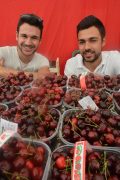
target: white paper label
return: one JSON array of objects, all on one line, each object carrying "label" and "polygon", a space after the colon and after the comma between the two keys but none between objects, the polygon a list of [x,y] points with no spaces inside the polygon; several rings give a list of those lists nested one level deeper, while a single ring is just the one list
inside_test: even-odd
[{"label": "white paper label", "polygon": [[96,111],[98,110],[98,107],[97,106],[90,96],[87,96],[78,101],[80,105],[81,105],[83,109],[88,109],[89,108]]},{"label": "white paper label", "polygon": [[13,136],[15,132],[11,131],[7,131],[3,132],[0,136],[0,147],[2,147],[5,142],[11,137]]},{"label": "white paper label", "polygon": [[17,132],[18,128],[18,124],[13,122],[11,122],[1,118],[0,123],[0,134],[4,132],[5,131],[10,130],[14,132]]}]

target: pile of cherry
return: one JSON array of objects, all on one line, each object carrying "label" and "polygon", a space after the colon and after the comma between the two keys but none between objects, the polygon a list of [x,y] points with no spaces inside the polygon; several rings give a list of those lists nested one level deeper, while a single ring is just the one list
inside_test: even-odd
[{"label": "pile of cherry", "polygon": [[85,140],[87,140],[90,144],[94,145],[103,146],[116,146],[120,147],[120,116],[116,114],[111,113],[111,111],[107,109],[99,109],[98,111],[94,111],[89,109],[85,110],[73,110],[71,109],[64,113],[62,125],[61,123],[61,133],[63,138],[66,142],[67,143],[74,143],[78,141]]},{"label": "pile of cherry", "polygon": [[48,149],[41,143],[32,143],[28,141],[27,142],[27,143],[16,138],[10,138],[0,149],[0,179],[3,180],[27,180],[42,180],[42,179],[47,161],[48,159]]},{"label": "pile of cherry", "polygon": [[22,72],[19,72],[19,73],[15,75],[11,73],[8,77],[4,78],[1,78],[0,81],[0,103],[2,103],[9,104],[9,103],[14,101],[17,96],[21,93],[22,89],[22,87],[26,87],[25,86],[30,84],[30,82],[31,84],[33,80],[33,76],[34,75],[30,74],[28,76],[24,74],[26,73]]},{"label": "pile of cherry", "polygon": [[113,100],[112,96],[103,89],[102,90],[94,89],[85,90],[75,89],[71,89],[67,91],[64,97],[64,102],[68,105],[72,107],[80,107],[80,103],[78,101],[84,97],[86,96],[90,96],[98,107],[99,108],[104,109],[108,108],[106,109],[109,109],[113,107]]},{"label": "pile of cherry", "polygon": [[55,73],[51,73],[53,74],[50,74],[43,79],[45,80],[36,79],[33,83],[33,87],[45,87],[49,89],[53,87],[62,87],[66,86],[67,80],[67,76],[63,75],[58,75]]},{"label": "pile of cherry", "polygon": [[4,85],[7,86],[19,86],[23,87],[29,85],[33,82],[33,74],[32,73],[28,75],[27,75],[22,71],[21,71],[16,74],[16,75],[11,73],[5,78],[1,78],[0,81],[0,86]]},{"label": "pile of cherry", "polygon": [[18,132],[22,137],[36,139],[45,139],[52,136],[56,131],[60,117],[60,114],[58,110],[54,109],[49,110],[46,105],[42,106],[32,106],[31,104],[27,105],[28,104],[24,105],[20,104],[19,105],[8,109],[8,110],[1,113],[2,118],[7,119],[10,121],[18,124]]},{"label": "pile of cherry", "polygon": [[[97,89],[106,88],[110,90],[116,90],[116,91],[120,89],[120,74],[116,76],[110,77],[112,76],[107,75],[101,76],[94,75],[93,73],[90,73],[86,75],[85,78],[85,82],[87,89],[94,89],[92,88]],[[81,75],[78,76],[80,77],[78,77],[74,75],[73,75],[69,78],[68,85],[68,86],[72,87],[81,88],[80,79]]]},{"label": "pile of cherry", "polygon": [[[86,172],[85,179],[88,180],[119,180],[120,174],[120,153],[116,152],[109,151],[105,150],[97,150],[93,149],[89,151],[87,149],[86,158]],[[58,180],[56,179],[63,180],[71,180],[71,173],[72,169],[73,155],[74,149],[70,146],[64,146],[57,149],[57,150],[53,152],[52,158],[52,162],[51,179],[49,180]],[[80,170],[80,164],[76,164],[76,169]],[[81,161],[81,159],[78,160]]]},{"label": "pile of cherry", "polygon": [[64,90],[60,87],[53,87],[49,88],[43,87],[31,87],[33,88],[29,88],[24,90],[23,91],[16,99],[16,103],[19,104],[29,104],[42,105],[44,104],[53,106],[56,105],[57,107],[62,100],[63,95],[64,97]]}]

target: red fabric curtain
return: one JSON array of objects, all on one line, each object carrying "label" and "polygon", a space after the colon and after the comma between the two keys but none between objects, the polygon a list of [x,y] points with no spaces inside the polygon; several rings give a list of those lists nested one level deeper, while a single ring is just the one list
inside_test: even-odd
[{"label": "red fabric curtain", "polygon": [[42,17],[44,21],[44,29],[42,41],[38,50],[40,52],[46,56],[51,60],[55,60],[58,57],[60,57],[60,63],[61,73],[63,73],[66,60],[71,57],[72,51],[77,48],[76,26],[81,19],[85,16],[92,14],[96,16],[102,20],[106,28],[107,34],[107,43],[105,49],[108,50],[120,50],[120,12],[119,14],[120,8],[120,0],[103,0],[99,1],[95,0],[5,0],[1,2],[0,11],[0,46],[9,45],[15,45],[16,43],[15,34],[16,36],[16,27],[19,16],[24,13],[34,13]]}]

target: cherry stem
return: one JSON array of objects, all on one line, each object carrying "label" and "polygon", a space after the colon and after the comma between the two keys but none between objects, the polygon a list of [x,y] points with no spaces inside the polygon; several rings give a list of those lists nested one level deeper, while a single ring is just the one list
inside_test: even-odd
[{"label": "cherry stem", "polygon": [[89,118],[87,116],[86,120],[90,121],[92,123],[97,127],[95,128],[100,127],[98,125]]},{"label": "cherry stem", "polygon": [[[28,178],[20,175],[17,175],[16,178],[16,180],[20,180],[22,178],[24,180],[30,180]],[[12,173],[7,171],[3,171],[4,174],[12,176],[14,174]]]},{"label": "cherry stem", "polygon": [[76,132],[75,129],[78,129],[81,133],[81,129],[77,127],[74,123],[70,122],[72,121],[70,119],[69,121],[72,126],[72,130],[75,132]]}]

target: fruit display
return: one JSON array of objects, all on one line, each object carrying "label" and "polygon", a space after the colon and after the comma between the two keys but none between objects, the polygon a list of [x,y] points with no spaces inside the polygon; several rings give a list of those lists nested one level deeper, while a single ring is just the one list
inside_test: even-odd
[{"label": "fruit display", "polygon": [[51,106],[54,107],[60,106],[62,103],[62,97],[64,96],[64,92],[62,88],[58,87],[53,87],[50,89],[45,88],[47,87],[42,87],[36,88],[38,87],[31,87],[33,88],[28,88],[24,90],[23,91],[16,99],[16,103],[19,104],[19,103],[25,105],[23,104],[41,105],[46,104]]},{"label": "fruit display", "polygon": [[99,109],[98,111],[94,111],[90,109],[82,110],[73,109],[69,109],[63,113],[62,120],[59,132],[60,139],[61,139],[63,143],[67,144],[72,143],[72,144],[78,141],[85,140],[87,140],[91,145],[102,146],[115,146],[120,147],[120,115],[115,114],[111,113],[111,111],[107,109]]},{"label": "fruit display", "polygon": [[33,81],[33,74],[32,73],[27,76],[23,71],[21,71],[16,74],[16,75],[11,73],[5,78],[1,78],[0,81],[0,86],[4,85],[9,86],[20,86],[24,88],[29,87],[29,86]]},{"label": "fruit display", "polygon": [[6,84],[4,84],[0,86],[0,103],[2,103],[9,104],[14,102],[16,97],[22,92],[22,90],[20,86],[10,86]]},{"label": "fruit display", "polygon": [[48,175],[48,171],[50,163],[50,156],[51,152],[49,148],[45,143],[41,142],[34,142],[34,141],[17,139],[16,137],[12,137],[1,147],[0,148],[0,179],[3,180],[43,180],[47,179]]},{"label": "fruit display", "polygon": [[48,110],[46,106],[42,107],[41,106],[35,107],[36,106],[26,105],[24,106],[20,104],[20,105],[17,106],[13,108],[8,109],[8,110],[3,112],[1,117],[12,122],[17,123],[18,123],[18,132],[22,137],[45,141],[46,142],[51,145],[55,140],[58,130],[60,122],[60,118],[61,114],[57,109],[52,109]]},{"label": "fruit display", "polygon": [[112,96],[107,92],[103,89],[102,90],[92,89],[87,90],[73,89],[69,89],[66,93],[64,97],[64,101],[63,101],[65,106],[69,108],[81,107],[79,102],[78,101],[82,99],[82,98],[86,96],[90,96],[95,103],[98,107],[98,108],[105,109],[109,109],[113,108],[113,103]]},{"label": "fruit display", "polygon": [[58,75],[54,73],[52,73],[48,75],[43,79],[42,80],[38,79],[35,80],[32,85],[34,87],[45,87],[51,89],[49,88],[56,87],[62,87],[66,86],[67,80],[67,76],[63,75]]},{"label": "fruit display", "polygon": [[[86,155],[86,160],[85,165],[86,163],[85,176],[85,180],[119,180],[120,174],[120,152],[114,151],[103,149],[96,149],[96,148],[92,146],[91,149],[92,150],[87,150]],[[56,179],[63,180],[71,180],[71,174],[72,170],[73,158],[74,147],[69,145],[65,145],[58,148],[52,153],[52,157],[51,164],[52,162],[51,175],[51,179],[49,178],[51,180],[58,180]],[[76,167],[79,171],[80,167],[79,164],[76,164]]]},{"label": "fruit display", "polygon": [[[111,92],[112,91],[118,91],[120,88],[120,75],[117,75],[112,77],[108,75],[101,76],[91,73],[87,73],[89,74],[85,75],[85,80],[86,88],[89,89],[93,88],[96,89],[106,88],[107,90]],[[78,77],[74,75],[73,75],[69,78],[68,85],[70,87],[82,88],[81,87],[81,82],[80,78],[81,76],[80,74]]]}]

